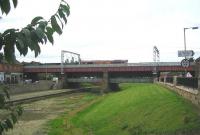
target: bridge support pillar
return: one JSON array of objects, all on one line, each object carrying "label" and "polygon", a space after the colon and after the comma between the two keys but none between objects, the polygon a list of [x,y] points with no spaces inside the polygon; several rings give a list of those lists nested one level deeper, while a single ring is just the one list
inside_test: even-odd
[{"label": "bridge support pillar", "polygon": [[176,86],[177,84],[177,76],[173,76],[173,86]]},{"label": "bridge support pillar", "polygon": [[159,77],[159,82],[161,82],[161,77]]},{"label": "bridge support pillar", "polygon": [[198,77],[198,90],[200,90],[200,77]]},{"label": "bridge support pillar", "polygon": [[102,86],[101,94],[102,93],[109,91],[109,76],[108,72],[103,72]]},{"label": "bridge support pillar", "polygon": [[166,83],[166,78],[168,77],[164,76],[164,83]]},{"label": "bridge support pillar", "polygon": [[61,74],[61,75],[62,88],[67,88],[68,87],[67,83],[68,84],[67,78],[67,74]]}]

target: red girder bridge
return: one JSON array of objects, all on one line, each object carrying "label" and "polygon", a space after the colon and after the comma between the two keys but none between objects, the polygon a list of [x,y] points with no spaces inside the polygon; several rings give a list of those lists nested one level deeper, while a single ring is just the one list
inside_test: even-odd
[{"label": "red girder bridge", "polygon": [[152,82],[155,75],[159,76],[161,72],[183,72],[188,71],[194,74],[195,71],[194,64],[192,64],[187,68],[183,68],[180,63],[181,62],[161,62],[157,63],[151,62],[148,62],[144,63],[135,63],[113,64],[88,64],[68,65],[64,65],[62,66],[58,64],[50,64],[32,65],[24,66],[24,70],[23,68],[24,73],[33,76],[40,73],[45,73],[64,74],[66,82],[70,83],[87,82],[100,82],[102,83],[104,88],[108,88],[110,83],[132,82]]}]

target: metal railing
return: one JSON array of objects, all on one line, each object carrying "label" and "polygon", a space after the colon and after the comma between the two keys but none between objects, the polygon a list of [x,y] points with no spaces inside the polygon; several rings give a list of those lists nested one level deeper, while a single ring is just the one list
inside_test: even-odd
[{"label": "metal railing", "polygon": [[189,78],[179,77],[177,79],[177,85],[181,85],[189,87],[194,89],[198,88],[198,78],[193,77]]},{"label": "metal railing", "polygon": [[166,82],[169,83],[173,83],[173,77],[166,77]]}]

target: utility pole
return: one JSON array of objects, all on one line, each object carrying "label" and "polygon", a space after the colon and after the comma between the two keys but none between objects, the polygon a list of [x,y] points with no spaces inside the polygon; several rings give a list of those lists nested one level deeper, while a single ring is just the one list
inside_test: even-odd
[{"label": "utility pole", "polygon": [[159,66],[158,62],[160,61],[160,53],[156,46],[154,46],[153,49],[153,60],[155,65],[154,66],[153,73],[156,77],[157,76],[158,68],[158,64]]},{"label": "utility pole", "polygon": [[81,61],[80,54],[69,51],[61,50],[61,74],[64,74],[63,67],[64,69],[64,55],[65,53],[72,54],[78,56],[78,63],[81,64]]}]

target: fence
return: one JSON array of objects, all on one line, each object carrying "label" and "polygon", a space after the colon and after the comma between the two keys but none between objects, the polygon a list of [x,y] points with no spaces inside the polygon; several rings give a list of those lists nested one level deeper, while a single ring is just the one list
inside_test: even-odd
[{"label": "fence", "polygon": [[193,77],[189,78],[179,77],[177,79],[177,85],[181,85],[186,86],[188,87],[197,89],[198,87],[198,78]]},{"label": "fence", "polygon": [[[199,107],[200,107],[200,84],[197,83],[200,83],[200,78],[195,78],[191,77],[191,78],[180,77],[174,76],[172,80],[172,78],[168,77],[164,76],[166,77],[160,77],[159,79],[160,83],[162,79],[163,78],[164,82],[160,84],[162,84],[168,88],[169,88],[174,91],[178,93],[178,94],[191,101],[191,102]],[[173,80],[173,83],[169,83],[172,81]],[[181,87],[184,86],[186,87]]]},{"label": "fence", "polygon": [[[160,82],[169,83],[176,85],[180,85],[188,87],[195,89],[198,89],[198,78],[193,77],[189,78],[183,77],[162,77],[158,80],[160,80]],[[177,80],[174,80],[175,79]]]},{"label": "fence", "polygon": [[166,82],[169,83],[173,83],[173,77],[166,77]]}]

